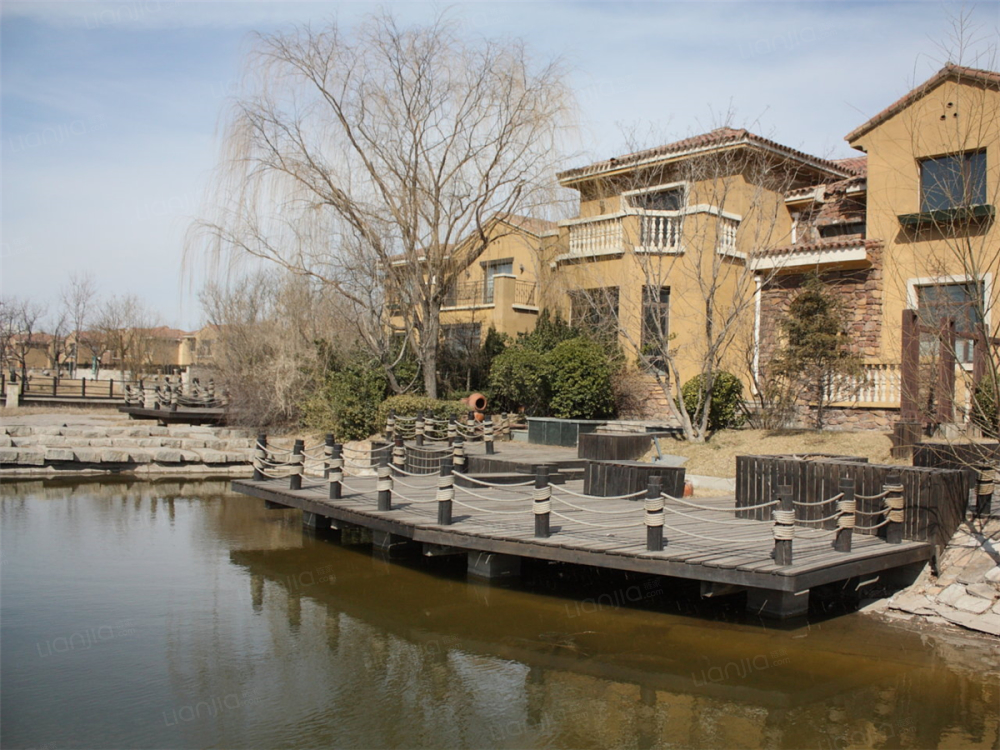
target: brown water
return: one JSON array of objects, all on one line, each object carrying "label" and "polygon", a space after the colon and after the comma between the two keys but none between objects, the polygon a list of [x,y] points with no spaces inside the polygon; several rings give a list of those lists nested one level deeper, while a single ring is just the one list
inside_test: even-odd
[{"label": "brown water", "polygon": [[669,748],[1000,747],[1000,691],[996,669],[984,666],[982,646],[964,648],[851,614],[786,629],[743,618],[737,602],[700,604],[690,587],[668,579],[617,576],[565,566],[535,565],[514,589],[467,583],[459,558],[426,559],[403,565],[373,559],[369,548],[348,548],[303,533],[298,511],[266,511],[261,502],[229,493],[225,482],[46,484],[26,481],[0,487],[0,742],[4,748],[276,747]]}]

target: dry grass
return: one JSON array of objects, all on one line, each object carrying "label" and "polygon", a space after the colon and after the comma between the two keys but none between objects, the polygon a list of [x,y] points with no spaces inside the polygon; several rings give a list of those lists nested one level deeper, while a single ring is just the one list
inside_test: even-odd
[{"label": "dry grass", "polygon": [[0,407],[0,420],[18,417],[46,415],[81,415],[122,417],[123,415],[114,408],[61,406],[19,406],[15,407]]},{"label": "dry grass", "polygon": [[[688,474],[722,477],[735,477],[735,456],[740,455],[757,455],[818,453],[869,457],[871,463],[888,464],[909,464],[906,460],[894,459],[890,456],[891,441],[887,433],[796,430],[771,431],[767,430],[728,430],[717,433],[705,444],[694,444],[668,438],[659,438],[659,444],[663,453],[689,457],[685,467]],[[655,450],[646,459],[655,457]]]}]

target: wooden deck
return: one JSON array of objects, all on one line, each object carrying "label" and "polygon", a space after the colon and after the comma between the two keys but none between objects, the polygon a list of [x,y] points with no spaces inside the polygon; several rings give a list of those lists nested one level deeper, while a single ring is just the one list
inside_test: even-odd
[{"label": "wooden deck", "polygon": [[152,419],[163,425],[170,424],[190,424],[194,425],[209,424],[221,424],[225,422],[226,414],[226,408],[190,408],[180,407],[176,409],[150,409],[141,407],[125,406],[119,406],[118,411],[129,415],[130,419]]},{"label": "wooden deck", "polygon": [[[708,585],[732,585],[748,590],[748,608],[781,617],[802,614],[811,587],[881,572],[931,558],[932,546],[924,541],[890,544],[877,536],[855,535],[852,552],[833,551],[831,533],[796,526],[792,565],[780,566],[771,558],[774,542],[771,522],[736,518],[734,497],[699,499],[695,502],[711,510],[698,510],[667,502],[663,551],[647,551],[643,500],[581,499],[553,488],[550,537],[535,538],[530,487],[498,488],[468,487],[482,497],[471,496],[457,487],[451,525],[437,524],[436,476],[398,478],[390,511],[377,511],[376,479],[347,477],[341,499],[329,500],[326,481],[305,476],[301,490],[290,490],[288,479],[234,480],[234,491],[329,519],[334,528],[363,527],[386,539],[422,543],[425,554],[444,549],[509,559],[532,558],[696,580]],[[571,480],[562,487],[581,494],[583,483]],[[624,511],[612,516],[607,511]]]}]

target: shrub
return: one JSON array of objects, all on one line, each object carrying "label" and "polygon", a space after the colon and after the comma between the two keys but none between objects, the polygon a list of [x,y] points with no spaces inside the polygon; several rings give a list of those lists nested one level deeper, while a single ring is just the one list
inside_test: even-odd
[{"label": "shrub", "polygon": [[973,398],[972,421],[980,427],[984,437],[996,438],[999,432],[998,428],[997,399],[992,379],[988,374],[975,385]]},{"label": "shrub", "polygon": [[516,346],[508,349],[494,359],[490,371],[490,398],[495,411],[516,411],[523,406],[528,414],[539,414],[545,405],[548,390],[546,376],[546,355],[535,349]]},{"label": "shrub", "polygon": [[404,394],[389,397],[378,406],[376,430],[381,430],[391,409],[399,416],[415,416],[422,411],[425,415],[444,420],[454,416],[457,419],[464,419],[469,410],[467,405],[457,401],[449,401],[434,399],[428,397]]},{"label": "shrub", "polygon": [[377,418],[378,408],[387,391],[387,381],[384,373],[364,357],[354,356],[337,369],[327,374],[321,388],[304,402],[302,412],[305,425],[321,431],[333,433],[338,441],[365,439],[378,430]]},{"label": "shrub", "polygon": [[545,358],[545,371],[550,389],[549,412],[553,417],[587,419],[600,418],[614,415],[615,404],[611,378],[612,374],[608,358],[601,345],[582,336],[558,344]]},{"label": "shrub", "polygon": [[[725,371],[717,371],[715,375],[712,389],[707,428],[711,431],[728,428],[739,427],[743,421],[743,386],[739,378]],[[686,411],[691,419],[695,420],[706,397],[703,374],[699,374],[685,383],[682,388],[682,395]]]}]

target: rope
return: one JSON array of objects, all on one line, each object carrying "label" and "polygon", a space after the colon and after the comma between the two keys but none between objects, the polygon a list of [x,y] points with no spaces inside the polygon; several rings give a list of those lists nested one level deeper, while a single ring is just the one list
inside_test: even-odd
[{"label": "rope", "polygon": [[708,511],[726,512],[730,510],[739,511],[755,510],[761,508],[771,507],[779,503],[776,500],[765,503],[752,506],[738,507],[733,509],[705,506],[690,502],[678,497],[663,493],[663,497],[672,501],[698,509]]},{"label": "rope", "polygon": [[773,511],[773,517],[774,521],[773,530],[773,535],[775,540],[792,540],[794,537],[795,529],[794,524],[796,519],[794,510],[784,510],[778,509]]},{"label": "rope", "polygon": [[467,488],[456,485],[456,489],[468,495],[484,500],[503,503],[524,502],[528,499],[523,497],[515,498],[499,498],[482,495]]},{"label": "rope", "polygon": [[740,526],[746,528],[748,523],[755,523],[747,519],[730,521],[726,521],[719,519],[708,519],[701,516],[690,514],[668,507],[665,504],[663,509],[674,514],[680,515],[687,518],[723,525]]},{"label": "rope", "polygon": [[637,526],[642,525],[642,522],[633,522],[628,524],[616,525],[593,523],[570,517],[553,510],[551,514],[567,521],[578,523],[591,527],[607,529],[618,529],[631,528]]},{"label": "rope", "polygon": [[843,493],[839,493],[839,494],[825,500],[814,502],[806,502],[794,501],[794,505],[802,507],[822,506],[839,500],[843,497]]},{"label": "rope", "polygon": [[604,500],[622,500],[633,499],[647,494],[646,490],[641,491],[625,495],[611,496],[595,496],[578,493],[561,486],[555,486],[554,491],[570,495],[581,499]]},{"label": "rope", "polygon": [[886,519],[879,523],[871,526],[856,525],[855,528],[868,531],[877,529],[888,524],[890,519],[886,518]]},{"label": "rope", "polygon": [[387,466],[379,466],[377,470],[377,474],[376,491],[391,491],[393,488],[393,481],[390,472],[390,468]]},{"label": "rope", "polygon": [[759,536],[742,538],[719,538],[695,533],[673,527],[663,522],[663,527],[682,534],[693,537],[709,541],[725,543],[738,542],[764,541],[768,538]]},{"label": "rope", "polygon": [[886,485],[886,489],[889,493],[885,499],[885,505],[888,512],[887,520],[890,522],[901,523],[904,521],[905,497],[902,495],[903,489],[902,485]]},{"label": "rope", "polygon": [[[436,485],[419,485],[405,482],[397,477],[393,479],[394,485],[398,485],[412,489],[429,489]],[[421,475],[428,477],[435,477],[435,475]]]},{"label": "rope", "polygon": [[645,512],[643,522],[648,527],[662,527],[664,523],[664,516],[662,512],[665,506],[663,496],[650,498],[646,498],[644,505]]},{"label": "rope", "polygon": [[472,482],[479,485],[483,486],[499,488],[516,487],[522,487],[532,485],[535,480],[529,480],[525,482],[515,483],[495,483],[475,478],[469,475],[458,472],[453,472],[453,475]]},{"label": "rope", "polygon": [[835,519],[839,517],[841,512],[838,508],[837,512],[827,517],[819,519],[806,519],[800,518],[796,519],[798,523],[821,523]]},{"label": "rope", "polygon": [[524,509],[513,511],[505,511],[484,509],[471,505],[462,502],[457,499],[453,499],[453,502],[458,505],[485,513],[489,514],[514,515],[524,515],[525,511]]},{"label": "rope", "polygon": [[877,500],[886,497],[891,490],[887,489],[882,492],[878,494],[869,496],[862,495],[856,494],[855,496],[856,500]]},{"label": "rope", "polygon": [[577,505],[563,499],[555,497],[552,497],[554,501],[575,509],[586,512],[590,512],[605,515],[620,515],[631,514],[635,512],[635,508],[613,511],[605,511],[588,508]]},{"label": "rope", "polygon": [[841,499],[838,503],[839,515],[837,519],[837,523],[838,529],[847,529],[854,528],[856,524],[856,501],[851,500]]},{"label": "rope", "polygon": [[448,475],[449,476],[439,477],[439,483],[436,496],[437,501],[452,501],[454,498],[454,480],[452,476]]}]

